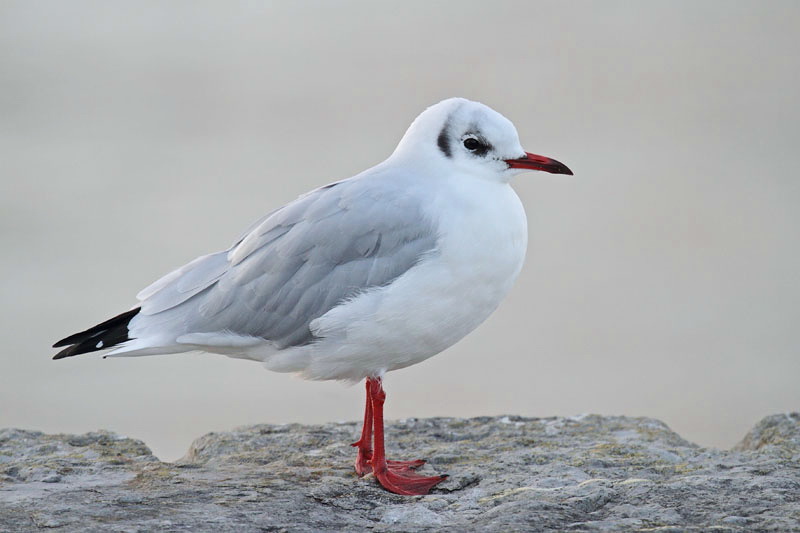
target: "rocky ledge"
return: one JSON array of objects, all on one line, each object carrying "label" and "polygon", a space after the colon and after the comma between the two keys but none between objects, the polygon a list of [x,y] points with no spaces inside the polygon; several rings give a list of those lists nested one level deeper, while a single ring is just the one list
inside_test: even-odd
[{"label": "rocky ledge", "polygon": [[388,424],[387,436],[392,457],[401,458],[425,457],[429,460],[422,472],[448,473],[450,477],[428,496],[404,497],[383,491],[372,478],[358,479],[350,467],[355,453],[348,445],[360,430],[355,423],[318,425],[260,425],[200,437],[181,461],[161,463],[141,441],[101,432],[78,435],[47,435],[39,432],[9,429],[0,431],[0,531],[32,531],[48,528],[71,531],[531,531],[800,531],[800,413],[775,415],[762,420],[732,452],[699,447],[683,439],[658,420],[642,418],[587,416],[539,419],[508,417],[411,419]]}]

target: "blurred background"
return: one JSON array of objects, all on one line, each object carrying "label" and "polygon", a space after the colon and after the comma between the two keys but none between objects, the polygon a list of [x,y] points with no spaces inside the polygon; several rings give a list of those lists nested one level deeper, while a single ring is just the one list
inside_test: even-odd
[{"label": "blurred background", "polygon": [[574,170],[575,178],[534,172],[517,178],[514,184],[528,211],[530,236],[528,261],[511,295],[487,323],[453,348],[420,365],[388,374],[387,417],[612,414],[656,417],[701,446],[731,447],[761,416],[800,408],[800,158],[800,5],[796,2],[402,2],[44,2],[8,1],[0,3],[0,426],[75,433],[103,428],[144,439],[161,459],[175,460],[198,435],[243,424],[358,420],[363,408],[362,386],[309,382],[263,370],[256,363],[200,353],[110,360],[91,355],[53,362],[51,343],[129,308],[137,291],[168,271],[204,253],[226,248],[252,221],[309,189],[354,174],[386,158],[417,113],[444,97],[461,96],[484,102],[514,121],[526,150],[557,158]]}]

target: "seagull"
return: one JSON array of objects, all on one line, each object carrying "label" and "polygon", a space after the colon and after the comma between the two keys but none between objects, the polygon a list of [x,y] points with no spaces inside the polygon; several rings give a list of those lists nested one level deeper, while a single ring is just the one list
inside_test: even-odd
[{"label": "seagull", "polygon": [[337,380],[366,383],[366,409],[354,467],[359,476],[372,474],[383,488],[401,495],[424,495],[448,476],[425,477],[416,471],[425,461],[391,461],[385,457],[383,409],[386,396],[382,382],[385,374],[423,361],[450,347],[482,323],[499,305],[521,271],[527,247],[527,219],[521,202],[509,183],[513,176],[531,170],[573,175],[569,168],[554,159],[524,152],[512,122],[484,104],[452,97],[428,108],[415,119],[388,159],[358,175],[317,188],[258,220],[228,249],[200,257],[171,272],[138,293],[138,304],[124,313],[56,342],[54,347],[64,347],[53,359],[106,350],[106,357],[165,354],[200,350],[261,362],[268,370],[294,373],[311,380]]}]

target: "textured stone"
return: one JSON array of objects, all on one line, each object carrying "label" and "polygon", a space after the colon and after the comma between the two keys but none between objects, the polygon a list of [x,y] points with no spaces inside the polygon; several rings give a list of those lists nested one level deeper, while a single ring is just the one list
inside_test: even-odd
[{"label": "textured stone", "polygon": [[186,456],[176,463],[161,463],[142,442],[102,432],[79,435],[46,435],[38,432],[8,429],[0,431],[0,531],[215,531],[660,531],[800,531],[800,414],[781,415],[764,418],[732,452],[702,448],[687,442],[659,421],[642,418],[587,416],[541,419],[506,417],[463,419],[413,419],[388,423],[387,438],[392,458],[428,458],[423,473],[447,473],[451,476],[428,496],[406,497],[385,492],[371,478],[359,479],[351,469],[355,451],[348,445],[360,431],[356,423],[317,425],[261,425],[205,435],[194,442]]}]

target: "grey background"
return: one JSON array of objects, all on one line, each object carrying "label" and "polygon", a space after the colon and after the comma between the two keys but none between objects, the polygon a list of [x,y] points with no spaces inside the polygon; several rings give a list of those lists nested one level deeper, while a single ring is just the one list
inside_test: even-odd
[{"label": "grey background", "polygon": [[456,94],[484,102],[514,120],[526,150],[560,159],[575,171],[575,178],[528,173],[514,182],[529,215],[530,243],[528,261],[510,297],[484,326],[450,350],[422,364],[388,375],[387,417],[508,414],[543,416],[588,412],[656,416],[701,445],[730,446],[762,415],[799,408],[798,335],[800,193],[798,157],[800,6],[797,2],[584,2],[290,3],[244,2],[19,2],[0,2],[0,341],[0,425],[76,433],[103,427],[144,439],[161,458],[176,459],[197,435],[242,424],[352,420],[361,417],[362,388],[310,382],[264,371],[255,363],[199,353],[104,361],[94,356],[51,362],[51,342],[129,308],[138,289],[199,254],[223,249],[258,216],[315,186],[351,175],[386,158],[412,119],[428,105]]}]

